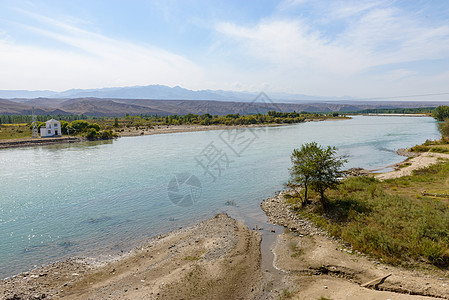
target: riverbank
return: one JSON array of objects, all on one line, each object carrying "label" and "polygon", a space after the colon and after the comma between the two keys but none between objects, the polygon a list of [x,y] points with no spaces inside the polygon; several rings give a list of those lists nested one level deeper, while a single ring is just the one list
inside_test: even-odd
[{"label": "riverbank", "polygon": [[[243,128],[268,127],[274,127],[283,126],[289,124],[265,124],[261,125],[257,125],[221,126],[213,125],[209,126],[203,125],[182,125],[160,126],[150,129],[141,129],[137,130],[134,128],[128,128],[114,132],[120,137],[129,137],[147,135],[165,134],[187,132],[207,131]],[[36,138],[28,138],[8,139],[0,140],[0,149],[27,147],[59,144],[85,142],[89,140],[87,138],[75,136],[75,137]]]},{"label": "riverbank", "polygon": [[[300,123],[288,124],[287,123],[281,124],[271,124],[235,125],[161,125],[151,128],[137,129],[134,127],[118,129],[114,131],[119,137],[130,137],[147,135],[194,132],[205,131],[225,130],[264,127],[277,127],[298,124]],[[0,140],[0,149],[12,148],[47,145],[69,143],[84,142],[88,140],[84,137],[80,137],[77,136],[73,137],[40,138],[24,138]],[[304,122],[313,122],[324,121],[325,119],[309,119]]]},{"label": "riverbank", "polygon": [[253,125],[195,125],[172,125],[168,126],[164,125],[159,125],[153,128],[149,129],[148,128],[136,130],[134,127],[129,128],[125,128],[117,130],[116,133],[121,137],[125,137],[147,135],[178,133],[186,132],[209,131],[219,130],[238,129],[246,128],[267,127],[276,127],[288,125],[293,125],[291,124],[255,124]]},{"label": "riverbank", "polygon": [[226,215],[221,214],[188,228],[182,229],[157,237],[146,244],[120,256],[105,262],[70,259],[15,276],[0,283],[0,294],[2,299],[42,299],[46,298],[83,299],[236,299],[259,299],[265,292],[265,283],[262,275],[260,246],[261,238],[259,233],[249,230],[245,225],[230,218]]},{"label": "riverbank", "polygon": [[417,271],[386,265],[351,248],[349,244],[329,236],[325,231],[315,226],[312,222],[297,215],[293,206],[287,202],[284,196],[290,192],[286,191],[266,200],[261,205],[271,223],[286,227],[290,231],[279,235],[273,251],[275,255],[274,265],[286,272],[284,281],[291,283],[286,287],[288,296],[294,299],[317,299],[321,297],[333,299],[449,299],[449,280],[447,271]]},{"label": "riverbank", "polygon": [[117,128],[115,132],[121,137],[137,136],[146,135],[164,134],[175,133],[187,132],[208,131],[220,130],[241,129],[249,128],[268,127],[276,127],[293,125],[308,122],[316,122],[330,120],[342,120],[349,119],[349,117],[332,117],[334,118],[322,119],[307,119],[300,123],[270,123],[262,124],[240,125],[168,125],[156,125],[155,127],[151,128],[136,129],[133,127],[118,129]]},{"label": "riverbank", "polygon": [[403,151],[401,151],[398,153],[409,158],[399,163],[392,166],[395,170],[389,172],[383,173],[374,174],[374,177],[380,180],[392,179],[410,175],[416,170],[428,167],[432,165],[436,164],[442,160],[449,160],[449,154],[429,152],[423,152],[419,153]]},{"label": "riverbank", "polygon": [[433,116],[431,114],[421,113],[412,114],[400,113],[365,113],[367,114],[362,114],[360,115],[373,116],[392,116],[409,117],[429,117]]},{"label": "riverbank", "polygon": [[53,138],[32,138],[10,139],[0,140],[0,149],[13,148],[24,147],[37,146],[48,145],[68,143],[74,143],[86,141],[88,139],[81,137],[57,137]]},{"label": "riverbank", "polygon": [[278,235],[273,250],[274,256],[273,266],[284,275],[276,282],[269,282],[267,270],[261,270],[261,234],[256,230],[249,230],[245,225],[222,214],[193,226],[158,236],[147,243],[117,257],[102,261],[73,258],[11,277],[0,283],[0,294],[3,299],[200,299],[315,299],[322,297],[338,299],[449,299],[449,283],[448,274],[419,272],[390,266],[358,253],[343,242],[332,237],[309,221],[298,217],[283,196],[288,192],[283,192],[276,196],[265,200],[261,205],[272,223],[289,228],[283,233]]}]

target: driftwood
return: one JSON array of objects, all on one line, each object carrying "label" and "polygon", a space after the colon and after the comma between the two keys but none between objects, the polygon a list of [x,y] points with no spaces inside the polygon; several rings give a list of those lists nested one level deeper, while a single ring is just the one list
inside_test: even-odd
[{"label": "driftwood", "polygon": [[449,198],[449,194],[444,193],[442,194],[432,193],[422,192],[422,195],[425,196],[439,197],[444,198]]},{"label": "driftwood", "polygon": [[379,277],[375,279],[361,285],[361,287],[372,288],[378,290],[379,286],[380,285],[384,283],[386,279],[392,275],[391,273],[387,275],[382,277]]}]

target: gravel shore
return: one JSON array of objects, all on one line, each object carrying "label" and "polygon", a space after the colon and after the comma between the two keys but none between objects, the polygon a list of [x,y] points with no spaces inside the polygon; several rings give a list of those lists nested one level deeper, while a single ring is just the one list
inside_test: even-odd
[{"label": "gravel shore", "polygon": [[261,207],[262,209],[268,217],[270,222],[275,225],[279,225],[289,229],[290,231],[295,232],[299,234],[306,235],[327,235],[327,233],[316,226],[311,222],[303,218],[298,217],[293,211],[291,205],[285,202],[284,195],[292,193],[289,191],[282,191],[277,195],[273,197],[269,198],[262,202]]}]

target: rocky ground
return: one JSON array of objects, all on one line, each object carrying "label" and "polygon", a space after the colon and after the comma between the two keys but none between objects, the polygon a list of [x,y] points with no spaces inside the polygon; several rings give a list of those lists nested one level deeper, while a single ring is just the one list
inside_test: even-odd
[{"label": "rocky ground", "polygon": [[449,272],[440,271],[424,272],[413,271],[385,265],[352,249],[349,245],[330,237],[312,223],[297,216],[286,202],[284,196],[287,192],[283,192],[278,195],[263,202],[261,206],[268,216],[272,223],[284,226],[290,231],[279,235],[274,249],[275,257],[274,263],[277,268],[285,271],[287,275],[285,280],[291,283],[284,292],[290,299],[317,299],[321,297],[326,297],[330,299],[449,299]]}]

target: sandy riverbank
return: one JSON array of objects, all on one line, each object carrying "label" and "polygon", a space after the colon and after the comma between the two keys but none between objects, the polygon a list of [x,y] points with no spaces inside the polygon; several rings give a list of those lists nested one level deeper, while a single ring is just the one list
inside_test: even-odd
[{"label": "sandy riverbank", "polygon": [[71,259],[15,276],[0,283],[0,298],[5,299],[41,299],[45,298],[84,299],[257,299],[264,295],[265,284],[260,267],[261,261],[260,243],[262,238],[259,233],[250,230],[244,225],[222,214],[191,227],[160,236],[142,246],[108,262],[102,263],[75,259]]},{"label": "sandy riverbank", "polygon": [[134,128],[125,128],[117,130],[117,134],[121,137],[135,136],[148,135],[163,134],[176,133],[186,132],[209,131],[219,130],[240,129],[246,128],[269,127],[276,127],[290,125],[294,124],[255,124],[253,125],[229,125],[231,126],[223,125],[173,125],[169,126],[163,125],[159,125],[151,129],[141,129],[137,130]]},{"label": "sandy riverbank", "polygon": [[375,174],[374,177],[380,180],[391,179],[411,175],[413,171],[419,169],[424,168],[437,163],[441,160],[449,160],[449,154],[438,153],[428,152],[421,153],[417,153],[416,155],[411,156],[406,160],[393,166],[395,170],[390,172]]}]

